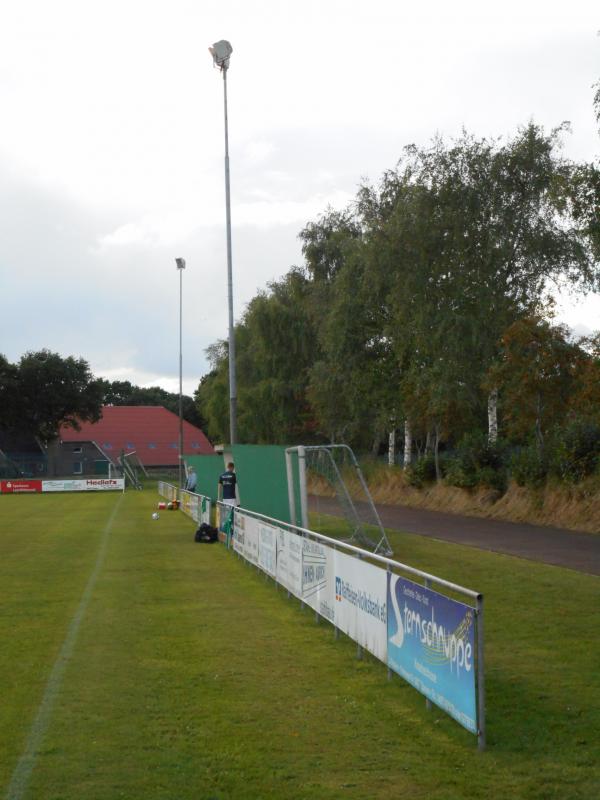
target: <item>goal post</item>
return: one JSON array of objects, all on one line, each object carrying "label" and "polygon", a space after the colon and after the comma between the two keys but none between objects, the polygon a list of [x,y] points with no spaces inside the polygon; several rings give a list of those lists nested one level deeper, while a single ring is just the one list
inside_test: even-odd
[{"label": "goal post", "polygon": [[[291,520],[297,524],[299,510],[301,526],[308,529],[308,485],[310,478],[319,478],[324,480],[333,491],[343,516],[349,525],[351,533],[349,541],[366,546],[374,552],[384,555],[389,555],[393,552],[355,454],[349,446],[344,444],[301,446],[286,448],[286,466],[288,486],[288,494]],[[365,529],[365,524],[377,528],[377,538],[373,539]],[[300,508],[296,508],[295,495],[296,484],[299,488]],[[347,481],[351,477],[356,479],[353,492]],[[298,476],[296,482],[294,472],[295,461]]]}]

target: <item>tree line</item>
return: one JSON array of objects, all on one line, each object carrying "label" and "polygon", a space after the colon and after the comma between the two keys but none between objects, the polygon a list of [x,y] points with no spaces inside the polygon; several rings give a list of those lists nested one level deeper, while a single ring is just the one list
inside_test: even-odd
[{"label": "tree line", "polygon": [[[600,425],[600,353],[598,337],[576,339],[552,319],[553,297],[560,287],[583,293],[598,290],[600,243],[600,172],[598,165],[565,159],[560,147],[566,124],[548,132],[531,122],[508,140],[477,138],[465,132],[450,143],[438,137],[425,147],[408,146],[394,169],[386,171],[377,184],[363,182],[351,204],[343,211],[330,210],[300,231],[304,261],[252,299],[236,328],[239,437],[246,443],[348,442],[361,451],[381,452],[401,433],[406,464],[418,457],[439,480],[444,472],[444,453],[468,451],[483,470],[508,443],[513,453],[532,450],[540,464],[546,463],[550,439],[555,442],[560,427]],[[194,398],[213,439],[226,441],[228,430],[228,348],[224,340],[208,348],[211,371],[202,378]]]}]

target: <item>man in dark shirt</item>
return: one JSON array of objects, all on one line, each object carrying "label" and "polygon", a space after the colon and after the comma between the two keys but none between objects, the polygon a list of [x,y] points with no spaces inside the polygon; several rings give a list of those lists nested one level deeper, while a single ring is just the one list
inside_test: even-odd
[{"label": "man in dark shirt", "polygon": [[225,505],[237,506],[236,490],[237,480],[234,470],[234,465],[232,461],[227,464],[227,470],[220,475],[218,482],[218,499],[222,501]]}]

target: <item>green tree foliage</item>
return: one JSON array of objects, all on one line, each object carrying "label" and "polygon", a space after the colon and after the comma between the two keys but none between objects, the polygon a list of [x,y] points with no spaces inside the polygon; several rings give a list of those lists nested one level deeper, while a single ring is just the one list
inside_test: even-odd
[{"label": "green tree foliage", "polygon": [[[553,287],[561,284],[588,291],[598,286],[598,173],[593,165],[572,163],[561,155],[560,141],[565,125],[548,133],[532,123],[507,140],[477,139],[465,133],[450,143],[437,138],[429,147],[407,147],[396,168],[385,173],[378,185],[363,184],[354,203],[342,212],[330,210],[300,231],[305,270],[296,269],[253,299],[236,330],[240,439],[247,442],[346,441],[361,449],[377,449],[387,433],[408,420],[422,450],[432,455],[438,479],[441,474],[439,451],[445,444],[455,446],[469,430],[485,435],[488,391],[500,389],[501,432],[525,443],[532,434],[541,443],[558,416],[551,397],[544,401],[538,429],[530,407],[519,421],[515,404],[531,404],[534,374],[525,375],[525,357],[518,356],[517,333],[551,337],[553,357],[584,352],[541,319]],[[221,341],[210,349],[211,371],[201,382],[195,397],[214,437],[226,440],[228,428],[227,345]],[[560,400],[581,406],[595,396],[596,362],[582,357],[579,384],[563,364],[552,379],[560,385]],[[550,367],[547,363],[541,386],[546,390]],[[482,462],[477,469],[495,469]],[[557,345],[564,338],[564,354]]]},{"label": "green tree foliage", "polygon": [[16,365],[12,364],[0,353],[0,430],[14,430],[18,423],[21,412],[21,406],[19,398],[18,373],[18,369]]},{"label": "green tree foliage", "polygon": [[[207,348],[207,355],[211,370],[203,376],[195,393],[194,398],[197,410],[207,422],[207,432],[211,441],[219,443],[227,442],[229,427],[229,396],[228,373],[228,347],[227,342],[220,340]],[[239,330],[239,324],[236,328],[236,337]]]},{"label": "green tree foliage", "polygon": [[[85,359],[70,357],[64,358],[48,349],[24,354],[17,365],[9,365],[4,358],[0,362],[2,385],[0,394],[13,394],[16,388],[17,400],[15,404],[8,403],[9,414],[7,428],[32,434],[46,444],[57,438],[60,425],[65,425],[79,430],[79,421],[97,421],[100,417],[102,401],[102,383],[93,376]],[[3,404],[2,419],[6,421]]]},{"label": "green tree foliage", "polygon": [[600,424],[600,333],[593,336],[580,338],[578,344],[582,351],[582,357],[573,393],[569,399],[569,418],[577,418]]},{"label": "green tree foliage", "polygon": [[563,196],[564,185],[574,168],[558,154],[560,129],[548,135],[532,124],[507,143],[479,140],[465,134],[449,146],[437,139],[429,149],[407,148],[398,168],[385,174],[379,188],[363,186],[359,204],[379,286],[388,283],[389,291],[385,296],[392,344],[402,367],[401,392],[407,413],[419,426],[432,427],[445,438],[452,430],[455,436],[482,417],[481,380],[497,354],[501,333],[517,318],[539,309],[548,282],[553,279],[588,284],[595,280],[594,265],[585,235],[578,227]]},{"label": "green tree foliage", "polygon": [[535,441],[538,451],[542,454],[546,436],[563,422],[576,388],[586,355],[578,344],[570,340],[569,333],[565,326],[554,326],[541,318],[529,317],[513,323],[502,337],[502,350],[500,360],[492,369],[492,379],[500,389],[504,399],[504,412],[507,435],[518,441]]},{"label": "green tree foliage", "polygon": [[[239,434],[242,441],[260,443],[299,441],[312,438],[315,423],[306,398],[308,370],[315,357],[316,340],[308,312],[307,294],[309,283],[303,271],[293,268],[283,280],[269,284],[268,292],[261,292],[250,303],[241,322],[236,327],[237,377],[238,384]],[[218,342],[207,350],[212,370],[203,378],[196,393],[196,400],[199,411],[207,419],[209,434],[215,440],[227,442],[229,427],[228,364],[227,342]]]}]

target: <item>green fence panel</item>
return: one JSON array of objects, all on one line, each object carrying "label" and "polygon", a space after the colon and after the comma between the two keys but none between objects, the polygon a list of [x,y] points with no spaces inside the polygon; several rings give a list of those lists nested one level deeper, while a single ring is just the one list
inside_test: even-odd
[{"label": "green fence panel", "polygon": [[204,495],[210,498],[214,501],[217,497],[218,479],[225,469],[224,463],[224,459],[222,455],[184,455],[184,458],[187,463],[188,467],[194,467],[197,477],[196,492]]},{"label": "green fence panel", "polygon": [[290,522],[285,452],[285,446],[269,445],[233,445],[230,450],[232,454],[238,481],[239,496],[242,507],[283,521]]},{"label": "green fence panel", "polygon": [[[242,507],[287,522],[292,522],[290,518],[285,454],[285,446],[271,445],[235,445],[225,448],[224,455],[184,455],[188,468],[194,466],[197,476],[196,491],[216,501],[218,488],[218,478],[225,469],[226,461],[233,460],[238,481],[238,493]],[[297,460],[297,456],[293,453],[293,477],[297,515],[296,523],[300,525],[300,499]]]}]

